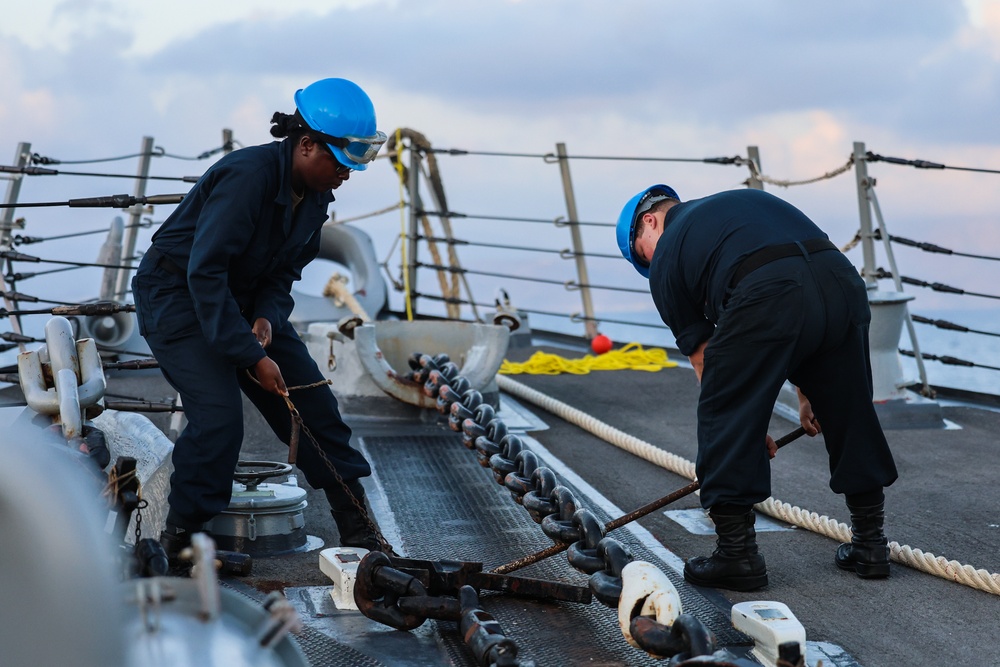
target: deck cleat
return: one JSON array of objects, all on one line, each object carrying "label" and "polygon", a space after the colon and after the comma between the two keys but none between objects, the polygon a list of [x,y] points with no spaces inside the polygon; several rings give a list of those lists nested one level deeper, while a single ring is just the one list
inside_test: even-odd
[{"label": "deck cleat", "polygon": [[764,666],[775,667],[778,663],[780,647],[790,642],[798,643],[799,653],[804,656],[806,651],[806,635],[804,627],[785,604],[772,601],[750,601],[736,604],[732,607],[731,618],[734,627],[754,639],[755,645],[751,652]]},{"label": "deck cleat", "polygon": [[370,552],[366,549],[358,547],[336,547],[322,550],[319,555],[319,565],[321,572],[330,578],[334,584],[330,594],[337,609],[344,610],[359,610],[354,598],[354,590],[359,565],[364,556]]}]

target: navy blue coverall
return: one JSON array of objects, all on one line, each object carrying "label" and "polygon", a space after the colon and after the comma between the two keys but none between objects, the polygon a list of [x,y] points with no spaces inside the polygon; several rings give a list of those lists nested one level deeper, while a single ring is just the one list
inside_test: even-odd
[{"label": "navy blue coverall", "polygon": [[[289,443],[292,418],[282,397],[260,388],[244,372],[267,354],[279,367],[287,387],[311,384],[325,379],[287,319],[294,305],[290,292],[303,267],[316,256],[332,193],[306,191],[303,200],[293,209],[291,178],[293,141],[243,148],[222,158],[206,172],[154,236],[132,282],[139,327],[159,363],[163,375],[180,394],[188,423],[175,444],[169,501],[171,514],[194,528],[229,507],[233,476],[243,440],[242,390],[258,408],[281,442]],[[293,391],[289,397],[343,479],[350,480],[371,475],[369,463],[349,444],[351,431],[341,418],[336,398],[327,386]],[[302,437],[297,463],[311,486],[324,489],[339,485],[311,442]],[[256,318],[266,318],[272,327],[272,341],[265,352],[251,330]]]},{"label": "navy blue coverall", "polygon": [[[761,190],[733,190],[678,204],[669,209],[650,264],[650,288],[657,310],[674,334],[680,351],[689,356],[707,339],[698,412],[698,452],[696,464],[703,508],[724,504],[750,506],[770,496],[770,465],[764,442],[773,406],[784,381],[788,378],[807,397],[822,428],[829,457],[832,491],[848,495],[869,493],[892,484],[898,473],[874,409],[868,335],[870,313],[865,284],[849,260],[834,248],[810,253],[801,244],[807,240],[828,238],[805,214],[786,202]],[[794,255],[767,262],[731,285],[739,264],[757,251],[791,242],[797,247]]]}]

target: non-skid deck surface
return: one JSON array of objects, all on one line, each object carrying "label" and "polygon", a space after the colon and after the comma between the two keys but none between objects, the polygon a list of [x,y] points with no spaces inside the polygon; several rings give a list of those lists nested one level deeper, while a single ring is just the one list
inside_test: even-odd
[{"label": "non-skid deck surface", "polygon": [[[465,448],[457,434],[364,437],[364,444],[386,493],[401,538],[401,546],[409,557],[428,559],[444,558],[482,562],[487,570],[552,545],[524,508],[514,502],[509,492],[495,482],[489,469],[479,466],[475,453]],[[618,627],[617,611],[595,600],[588,605],[568,603],[542,603],[484,592],[481,605],[499,621],[508,636],[518,643],[521,658],[534,660],[540,665],[631,665],[662,664],[626,643]],[[621,530],[613,536],[628,547],[635,558],[658,564],[677,585],[685,612],[693,614],[713,630],[722,645],[747,645],[748,639],[733,630],[728,617],[664,565],[633,535]],[[587,586],[588,576],[570,567],[563,553],[513,574]],[[456,657],[468,654],[453,623],[438,623],[449,652]],[[573,490],[581,506],[592,510],[603,523],[612,518],[586,501],[586,497],[565,480],[559,481]]]}]

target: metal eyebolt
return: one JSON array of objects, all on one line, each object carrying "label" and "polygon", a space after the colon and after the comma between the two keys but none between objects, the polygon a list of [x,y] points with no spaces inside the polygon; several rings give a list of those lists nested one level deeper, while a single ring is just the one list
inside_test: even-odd
[{"label": "metal eyebolt", "polygon": [[606,537],[597,544],[597,556],[603,559],[605,566],[603,570],[593,573],[590,579],[590,588],[596,598],[604,604],[610,607],[617,607],[622,594],[622,569],[633,560],[633,556],[627,548],[615,539]]},{"label": "metal eyebolt", "polygon": [[557,513],[558,508],[552,496],[553,491],[557,484],[557,480],[553,471],[546,467],[539,467],[531,474],[531,481],[534,486],[533,490],[526,493],[522,499],[522,504],[535,522],[540,524],[546,516]]},{"label": "metal eyebolt", "polygon": [[534,488],[533,484],[531,480],[531,475],[538,466],[538,460],[536,455],[529,450],[523,450],[516,455],[514,460],[517,470],[507,475],[504,481],[504,485],[510,492],[514,500],[518,504],[522,504],[523,496]]},{"label": "metal eyebolt", "polygon": [[[632,619],[629,630],[639,647],[655,657],[663,658],[674,657],[683,660],[695,657],[710,655],[715,652],[716,644],[714,635],[700,620],[689,614],[680,614],[671,626],[665,626],[645,616],[638,616]],[[671,664],[676,664],[672,659]]]}]

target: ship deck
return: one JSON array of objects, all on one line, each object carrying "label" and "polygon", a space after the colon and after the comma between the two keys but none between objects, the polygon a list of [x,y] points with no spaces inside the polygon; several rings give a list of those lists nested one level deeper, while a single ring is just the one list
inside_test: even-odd
[{"label": "ship deck", "polygon": [[[748,594],[697,588],[682,582],[683,559],[712,552],[715,543],[694,494],[610,534],[625,544],[635,557],[658,565],[678,588],[684,607],[715,631],[720,645],[745,654],[749,640],[728,625],[732,603],[766,599],[786,603],[807,630],[810,665],[919,665],[992,663],[1000,645],[996,636],[997,596],[896,563],[888,580],[862,580],[833,566],[834,539],[772,520],[758,520],[758,540],[768,565],[770,586]],[[342,402],[345,420],[353,427],[355,442],[372,460],[374,473],[365,483],[376,518],[387,538],[405,557],[483,562],[486,571],[552,544],[504,488],[498,485],[437,412],[391,402]],[[995,459],[1000,413],[994,408],[941,401],[950,428],[886,430],[901,476],[887,491],[886,531],[891,541],[992,572],[1000,570],[1000,536]],[[454,621],[432,621],[405,633],[332,606],[331,581],[318,569],[318,548],[280,556],[255,559],[251,576],[223,580],[224,584],[254,597],[279,589],[297,606],[307,629],[298,640],[313,665],[475,665]],[[547,411],[503,393],[498,414],[602,522],[632,510],[688,484],[690,480],[634,456]],[[587,375],[517,376],[515,380],[637,438],[691,461],[695,460],[697,387],[692,369],[683,365],[653,373],[629,370],[593,372]],[[480,602],[519,646],[519,658],[541,665],[641,665],[659,662],[626,643],[617,627],[617,612],[595,600],[588,604],[531,601],[484,592]],[[825,449],[821,437],[800,439],[781,450],[772,463],[772,494],[786,503],[848,523],[844,500],[829,491]],[[284,461],[288,453],[248,403],[243,460]],[[112,374],[109,392],[169,401],[171,390],[155,371]],[[337,546],[336,532],[323,493],[308,488],[306,522],[311,545]],[[588,580],[560,554],[514,574],[586,586]],[[587,352],[578,341],[535,336],[530,345],[510,349],[508,358],[522,361],[538,348],[573,358]],[[769,431],[776,438],[798,427],[776,411]],[[150,418],[165,431],[170,416],[156,413]]]}]

